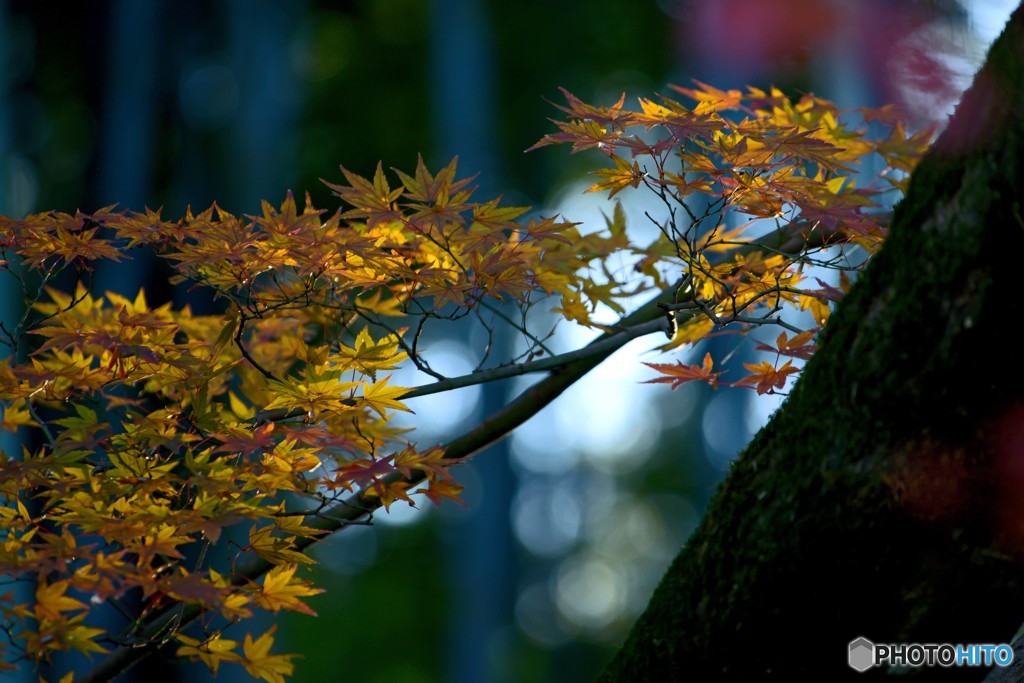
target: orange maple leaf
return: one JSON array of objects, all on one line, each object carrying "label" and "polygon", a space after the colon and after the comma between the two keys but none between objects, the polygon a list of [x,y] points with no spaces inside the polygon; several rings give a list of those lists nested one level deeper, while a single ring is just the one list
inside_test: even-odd
[{"label": "orange maple leaf", "polygon": [[735,384],[735,386],[754,386],[758,394],[775,393],[775,389],[782,389],[785,385],[789,375],[799,372],[799,368],[792,367],[792,361],[788,361],[778,369],[766,360],[758,364],[752,364],[744,363],[744,367],[754,374],[749,375]]},{"label": "orange maple leaf", "polygon": [[781,355],[808,360],[817,348],[816,344],[810,343],[814,336],[821,328],[816,328],[799,333],[790,339],[784,331],[776,338],[776,347],[765,343],[758,343],[755,350],[774,352]]},{"label": "orange maple leaf", "polygon": [[677,361],[676,365],[645,363],[644,364],[666,376],[645,381],[644,383],[671,383],[673,391],[686,382],[698,380],[706,382],[717,387],[719,372],[712,372],[713,362],[710,353],[706,353],[702,365],[686,365]]},{"label": "orange maple leaf", "polygon": [[422,493],[436,505],[440,505],[442,500],[446,498],[453,501],[466,508],[469,508],[467,504],[459,498],[459,494],[463,491],[464,487],[460,484],[450,479],[434,479],[429,482],[428,488],[417,489],[414,493]]}]

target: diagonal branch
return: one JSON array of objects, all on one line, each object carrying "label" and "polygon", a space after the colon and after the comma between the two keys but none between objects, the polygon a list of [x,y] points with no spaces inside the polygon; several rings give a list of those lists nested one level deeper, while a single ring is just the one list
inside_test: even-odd
[{"label": "diagonal branch", "polygon": [[[582,349],[518,366],[494,369],[505,371],[478,381],[487,381],[542,370],[550,371],[549,375],[524,391],[508,404],[444,446],[446,459],[464,460],[505,437],[553,401],[567,389],[629,341],[642,335],[667,330],[669,325],[665,310],[659,304],[672,300],[681,280],[664,289],[631,314],[622,317],[611,329],[619,331],[604,333]],[[141,637],[155,639],[150,643],[133,647],[123,646],[113,651],[95,667],[79,679],[79,683],[102,683],[111,680],[168,642],[167,634],[190,623],[202,614],[202,608],[192,603],[171,606],[157,616],[142,630]],[[360,491],[332,507],[329,514],[312,515],[304,525],[330,534],[369,517],[382,503],[375,497]],[[827,243],[835,236],[833,232],[816,230],[807,235],[781,228],[762,238],[759,243],[737,251],[747,253],[767,247],[794,254]],[[251,583],[272,568],[272,563],[256,556],[249,556],[237,563],[232,581],[235,586]],[[485,371],[424,386],[410,392],[404,397],[419,396],[477,383],[469,379],[489,372]],[[384,484],[404,479],[411,487],[425,480],[424,472],[415,472],[409,478],[394,473],[383,479]],[[257,423],[290,417],[287,412],[266,411],[257,416]],[[296,539],[295,550],[302,551],[318,539],[304,538]],[[698,310],[684,310],[675,315],[680,322],[702,313]],[[461,384],[431,389],[446,382]]]},{"label": "diagonal branch", "polygon": [[633,339],[666,329],[667,319],[656,319],[644,321],[629,327],[622,328],[616,324],[616,332],[601,337],[590,344],[579,349],[527,362],[507,365],[477,371],[460,376],[449,378],[414,388],[403,394],[400,399],[410,399],[536,372],[553,371],[566,366],[578,360],[596,356],[603,358]]}]

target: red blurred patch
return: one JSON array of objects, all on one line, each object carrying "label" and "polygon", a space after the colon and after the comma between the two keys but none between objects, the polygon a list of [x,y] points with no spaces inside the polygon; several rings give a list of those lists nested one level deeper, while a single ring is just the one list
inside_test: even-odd
[{"label": "red blurred patch", "polygon": [[772,64],[777,65],[806,60],[812,48],[829,38],[835,30],[837,20],[835,3],[819,0],[718,0],[714,2],[696,3],[690,25],[690,39],[694,54],[711,58],[726,67],[748,72],[750,64]]},{"label": "red blurred patch", "polygon": [[996,477],[995,516],[1002,536],[1007,542],[1007,546],[1018,554],[1024,553],[1024,406],[1016,406],[1003,417],[993,430],[993,441],[995,457],[994,470]]},{"label": "red blurred patch", "polygon": [[968,502],[967,480],[967,470],[961,450],[944,447],[940,444],[929,443],[910,447],[897,458],[894,468],[885,476],[885,480],[905,509],[915,517],[928,520],[955,519]]},{"label": "red blurred patch", "polygon": [[[856,61],[885,102],[903,101],[922,110],[953,101],[960,91],[955,75],[942,56],[950,47],[938,39],[942,32],[934,30],[940,23],[940,15],[926,3],[896,2],[889,0],[862,0],[840,4],[831,0],[716,0],[712,2],[694,2],[680,17],[680,45],[690,58],[714,64],[717,73],[747,80],[775,80],[794,75],[804,75],[835,50],[845,51],[831,57]],[[748,83],[762,87],[767,83]]]}]

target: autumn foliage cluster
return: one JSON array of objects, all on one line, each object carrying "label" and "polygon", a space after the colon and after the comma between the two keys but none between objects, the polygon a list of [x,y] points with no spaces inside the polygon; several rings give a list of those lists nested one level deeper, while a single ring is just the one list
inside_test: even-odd
[{"label": "autumn foliage cluster", "polygon": [[[260,610],[313,612],[305,599],[321,592],[301,575],[308,546],[327,531],[370,522],[375,511],[421,492],[434,503],[457,498],[461,488],[448,470],[468,453],[451,453],[444,444],[422,444],[390,420],[412,398],[512,374],[559,370],[563,362],[544,344],[555,315],[603,331],[602,341],[659,330],[669,333],[667,348],[684,347],[718,334],[779,326],[767,359],[738,372],[731,384],[782,392],[835,301],[885,236],[887,208],[929,139],[927,131],[911,136],[888,108],[842,118],[834,105],[808,94],[794,102],[776,90],[721,91],[699,83],[695,89],[676,88],[692,105],[666,97],[639,100],[639,110],[587,104],[566,92],[556,130],[533,147],[569,143],[573,151],[596,150],[603,165],[591,190],[615,194],[632,187],[648,193],[656,240],[632,243],[621,208],[614,204],[601,231],[503,204],[475,199],[470,179],[457,178],[455,161],[433,175],[420,160],[412,174],[378,170],[368,179],[343,168],[343,183],[327,183],[346,206],[332,212],[297,205],[290,193],[278,208],[265,202],[259,215],[233,215],[217,206],[170,221],[155,211],[46,212],[18,219],[0,217],[0,264],[8,291],[17,291],[25,308],[0,328],[6,355],[0,362],[1,427],[21,444],[0,454],[0,573],[8,577],[0,602],[5,667],[44,660],[60,650],[79,650],[97,660],[174,641],[177,655],[205,661],[213,670],[230,663],[272,683],[293,672],[291,655],[272,654],[273,631],[233,641],[229,627]],[[509,326],[526,341],[522,357],[485,359],[474,375],[450,379],[432,369],[424,329],[465,318],[492,332]],[[169,264],[173,280],[220,311],[212,316],[95,289],[94,272],[147,251]],[[700,364],[655,363],[656,382],[725,381],[709,355]],[[433,380],[419,387],[395,386],[390,373],[410,362]],[[650,290],[653,304],[627,317],[623,299]]]}]

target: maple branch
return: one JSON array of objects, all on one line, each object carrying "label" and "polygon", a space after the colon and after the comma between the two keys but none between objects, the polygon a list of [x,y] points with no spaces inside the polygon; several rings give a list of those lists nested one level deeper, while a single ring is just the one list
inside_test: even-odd
[{"label": "maple branch", "polygon": [[[623,328],[621,323],[614,326],[617,331],[600,337],[592,343],[579,349],[531,361],[500,366],[476,371],[460,376],[441,379],[435,382],[415,387],[397,397],[398,400],[411,399],[537,372],[554,371],[575,361],[597,355],[605,357],[633,339],[655,332],[667,330],[667,318],[661,317]],[[254,419],[254,427],[270,421],[277,421],[306,415],[302,410],[292,408],[259,411]],[[665,294],[664,290],[659,296],[659,300]]]},{"label": "maple branch", "polygon": [[32,396],[28,396],[25,402],[27,410],[33,419],[37,422],[47,441],[51,446],[55,443],[55,439],[46,422],[41,418],[32,402]]},{"label": "maple branch", "polygon": [[667,329],[667,320],[663,317],[659,319],[649,320],[630,327],[622,328],[620,324],[614,327],[619,330],[610,336],[604,335],[594,342],[579,349],[531,361],[486,369],[412,388],[400,396],[400,400],[415,398],[483,383],[544,371],[554,371],[575,361],[597,355],[605,357],[633,339]]},{"label": "maple branch", "polygon": [[[444,446],[445,457],[452,460],[464,460],[505,437],[540,411],[624,344],[642,334],[667,329],[668,323],[665,312],[658,304],[672,299],[682,280],[671,284],[632,313],[621,318],[613,328],[621,331],[604,333],[570,358],[552,367],[550,375],[525,390],[508,404]],[[143,628],[140,637],[155,639],[150,643],[119,647],[80,679],[78,683],[105,683],[169,642],[168,627],[174,623],[176,630],[189,624],[203,613],[203,609],[194,603],[170,605]],[[381,506],[380,500],[365,489],[331,507],[329,516],[321,513],[311,514],[307,527],[325,532],[322,537],[299,537],[292,548],[299,553],[318,540],[347,526],[360,523]],[[789,230],[779,229],[761,239],[781,250],[801,251],[824,243],[835,234],[830,231],[816,231],[809,236],[795,235]],[[250,584],[272,568],[272,563],[255,554],[241,559],[235,567],[231,583],[236,586]],[[417,471],[407,478],[395,472],[380,480],[383,486],[403,479],[411,488],[426,479],[425,472]],[[256,424],[292,416],[293,410],[264,411],[255,418]],[[703,313],[697,309],[679,312],[680,322]],[[742,253],[756,250],[760,244],[737,250]]]},{"label": "maple branch", "polygon": [[491,304],[484,299],[479,302],[480,307],[487,309],[514,329],[521,332],[528,339],[538,348],[549,355],[553,355],[550,350],[544,343],[544,341],[533,334],[526,328],[524,324],[517,323],[499,309],[500,308]]},{"label": "maple branch", "polygon": [[[606,333],[580,351],[601,344],[601,351],[582,354],[556,368],[551,375],[523,392],[506,406],[467,432],[451,441],[445,448],[446,458],[464,460],[502,438],[542,409],[616,350],[639,334],[620,333]],[[331,509],[330,516],[318,515],[304,525],[331,534],[366,517],[382,505],[376,497],[362,491],[339,503]],[[112,679],[168,641],[166,637],[159,641],[133,647],[123,646],[115,650],[81,679],[79,683],[101,683]],[[621,319],[617,327],[646,329],[647,333],[667,329],[667,319],[656,303],[674,290],[674,286],[664,290],[632,314]],[[175,621],[183,627],[201,615],[202,608],[192,603],[168,608],[143,629],[141,638],[158,638]],[[257,556],[247,556],[236,565],[232,585],[244,585],[252,582],[272,568],[273,564]],[[301,552],[317,539],[300,537],[294,544],[295,552]],[[412,486],[424,481],[425,473],[418,471],[404,480]],[[396,473],[381,480],[384,485],[404,478]],[[658,325],[643,325],[653,322]]]},{"label": "maple branch", "polygon": [[[630,340],[664,329],[657,318],[648,317],[633,325],[627,325],[627,316],[611,327],[615,332],[602,335],[588,345],[579,349],[531,361],[475,371],[458,377],[442,378],[435,382],[413,388],[397,397],[400,401],[537,372],[554,371],[578,360],[601,354],[604,358]],[[670,311],[677,312],[677,322],[682,323],[698,311],[702,312],[717,325],[722,326],[735,322],[754,324],[776,324],[795,332],[802,331],[777,318],[772,320],[770,313],[763,317],[753,318],[740,316],[738,312],[748,308],[749,304],[777,291],[804,292],[787,288],[774,288],[761,293],[731,316],[719,317],[704,304],[693,301],[667,304],[686,281],[684,277],[663,290],[637,312],[653,313],[652,306],[664,313]],[[791,229],[780,229],[768,234],[757,243],[746,243],[736,253],[743,254],[762,249],[780,253],[789,253],[797,248],[815,248],[828,244],[838,233],[834,231],[818,230],[808,237],[794,236]],[[306,413],[298,409],[275,409],[257,412],[253,425],[259,426],[267,422],[299,417]],[[690,315],[679,315],[687,310]]]},{"label": "maple branch", "polygon": [[251,356],[243,341],[242,337],[245,330],[245,323],[251,318],[242,311],[241,306],[238,306],[239,314],[239,321],[236,332],[233,338],[234,343],[239,350],[243,358],[247,361],[258,371],[269,380],[280,381],[274,374],[267,370]]}]

